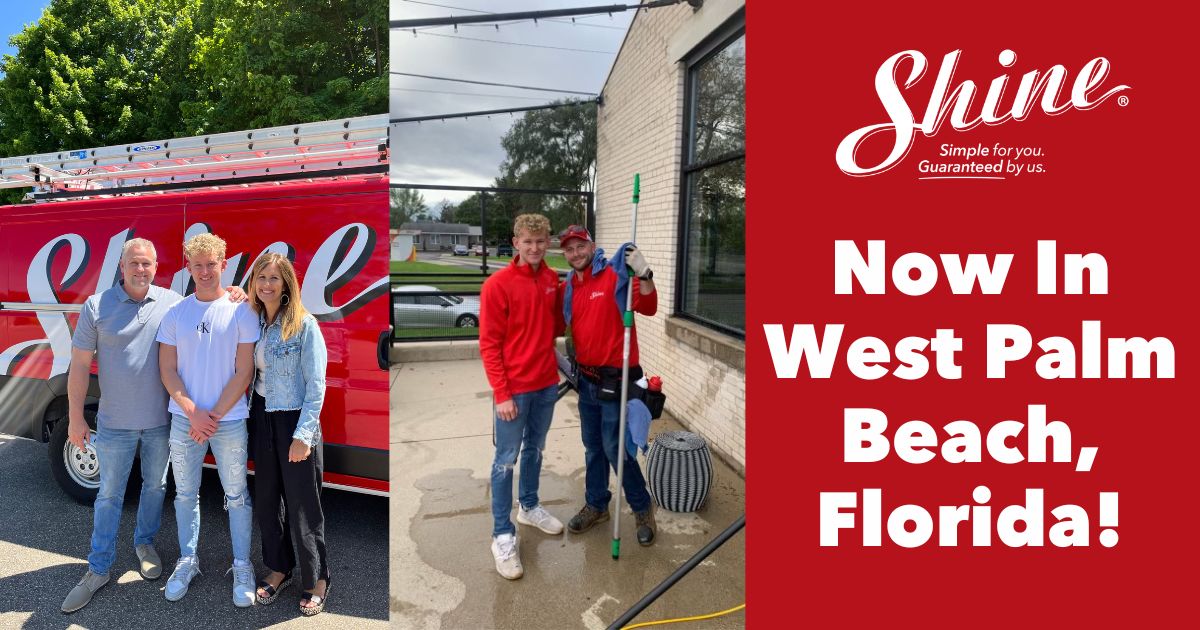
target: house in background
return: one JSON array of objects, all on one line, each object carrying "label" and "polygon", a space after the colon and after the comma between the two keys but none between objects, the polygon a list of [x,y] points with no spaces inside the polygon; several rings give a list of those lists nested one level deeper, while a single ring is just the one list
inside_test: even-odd
[{"label": "house in background", "polygon": [[745,470],[745,1],[706,0],[698,10],[685,3],[636,14],[604,86],[597,119],[596,240],[609,251],[630,238],[631,223],[630,201],[634,173],[641,173],[641,200],[638,213],[638,244],[654,270],[659,297],[659,315],[637,318],[641,363],[649,374],[663,374],[668,411],[694,432],[706,438],[711,449],[739,471]]},{"label": "house in background", "polygon": [[455,245],[464,245],[470,247],[483,242],[481,226],[453,223],[442,223],[430,221],[417,221],[405,223],[400,226],[400,233],[413,233],[414,248],[418,251],[452,251]]}]

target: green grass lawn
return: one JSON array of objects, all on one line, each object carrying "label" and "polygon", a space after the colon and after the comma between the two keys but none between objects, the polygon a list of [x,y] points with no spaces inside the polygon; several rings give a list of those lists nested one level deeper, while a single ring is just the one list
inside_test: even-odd
[{"label": "green grass lawn", "polygon": [[[543,259],[550,267],[558,271],[569,271],[570,267],[563,255],[548,255]],[[509,262],[512,258],[507,256],[502,257],[492,256],[488,257],[489,262]]]},{"label": "green grass lawn", "polygon": [[472,268],[460,266],[446,265],[416,261],[414,262],[391,262],[391,274],[432,273],[439,274],[435,276],[405,276],[393,277],[393,284],[406,285],[422,285],[433,286],[443,291],[452,292],[464,292],[479,291],[484,278],[479,267]]},{"label": "green grass lawn", "polygon": [[478,328],[399,328],[394,330],[393,339],[399,340],[415,338],[439,337],[448,336],[468,338],[474,338],[478,336]]},{"label": "green grass lawn", "polygon": [[[481,257],[471,257],[463,260],[468,260],[473,263],[471,266],[443,264],[420,261],[406,262],[391,261],[391,273],[420,272],[455,274],[480,274]],[[552,268],[558,271],[569,271],[570,267],[563,255],[550,255],[545,257],[545,262]],[[511,257],[504,257],[488,256],[489,265],[493,263],[507,263],[511,261]]]},{"label": "green grass lawn", "polygon": [[480,275],[480,270],[477,262],[475,267],[468,267],[456,265],[449,265],[417,261],[411,262],[391,261],[391,273],[435,273],[451,275],[465,274],[466,275]]}]

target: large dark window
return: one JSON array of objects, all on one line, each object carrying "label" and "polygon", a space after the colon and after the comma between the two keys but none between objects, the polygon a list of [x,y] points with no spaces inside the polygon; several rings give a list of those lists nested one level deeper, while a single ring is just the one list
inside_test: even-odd
[{"label": "large dark window", "polygon": [[682,254],[680,263],[679,314],[739,337],[744,337],[745,323],[745,46],[744,25],[735,25],[697,52],[689,62],[687,81],[687,130],[683,176]]}]

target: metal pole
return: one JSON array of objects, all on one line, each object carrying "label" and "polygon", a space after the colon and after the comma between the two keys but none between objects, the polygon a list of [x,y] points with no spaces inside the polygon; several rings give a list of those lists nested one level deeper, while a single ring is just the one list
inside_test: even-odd
[{"label": "metal pole", "polygon": [[390,29],[411,29],[429,26],[505,22],[509,21],[546,19],[560,17],[570,17],[623,12],[627,10],[647,9],[678,4],[684,0],[655,0],[642,4],[627,5],[619,4],[534,11],[503,13],[491,13],[483,15],[457,16],[400,20],[389,20]]},{"label": "metal pole", "polygon": [[[616,509],[613,520],[612,558],[615,560],[619,559],[620,549],[620,523],[623,486],[624,462],[627,456],[626,449],[626,424],[631,334],[634,318],[632,307],[634,288],[632,275],[629,273],[625,309],[623,313],[624,338],[623,343],[622,371],[618,436]],[[635,173],[633,186],[632,207],[632,229],[631,242],[636,242],[637,211],[640,194],[640,174]],[[626,263],[622,260],[617,263],[622,265]]]},{"label": "metal pole", "polygon": [[713,552],[744,527],[745,523],[744,513],[731,525],[692,557],[610,625],[607,630],[618,630],[627,624],[683,577],[698,565]]},{"label": "metal pole", "polygon": [[596,234],[595,229],[594,192],[586,192],[586,205],[585,226],[590,234]]},{"label": "metal pole", "polygon": [[487,226],[486,219],[486,193],[480,191],[481,235],[483,250],[481,268],[482,275],[487,276],[490,271],[487,264],[488,246],[486,235]]}]

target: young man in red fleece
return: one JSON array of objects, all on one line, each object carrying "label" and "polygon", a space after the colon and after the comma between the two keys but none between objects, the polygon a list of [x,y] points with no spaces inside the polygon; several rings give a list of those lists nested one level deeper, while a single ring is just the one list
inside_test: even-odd
[{"label": "young man in red fleece", "polygon": [[[624,334],[622,315],[626,302],[626,288],[632,283],[634,312],[651,317],[657,311],[657,296],[652,271],[634,244],[624,245],[614,259],[623,261],[619,268],[605,261],[602,250],[597,250],[588,231],[580,226],[571,226],[560,235],[560,243],[568,262],[574,270],[565,281],[570,285],[564,298],[579,370],[578,399],[582,438],[585,448],[585,506],[567,523],[571,533],[580,533],[609,519],[609,469],[616,470],[619,449],[625,458],[623,490],[636,519],[638,542],[644,546],[652,544],[655,537],[655,524],[650,496],[636,458],[619,445],[628,440],[618,440],[620,404],[620,374],[623,360]],[[629,377],[632,383],[642,377],[638,356],[636,329],[631,329]],[[635,278],[628,275],[625,266],[632,268]]]},{"label": "young man in red fleece", "polygon": [[495,453],[491,474],[492,506],[494,521],[492,550],[497,570],[506,579],[519,579],[523,574],[516,531],[511,519],[513,470],[520,454],[519,508],[517,521],[552,535],[562,534],[563,524],[539,504],[538,492],[543,450],[557,397],[558,373],[554,350],[555,338],[563,333],[561,291],[557,274],[542,262],[550,242],[550,222],[544,215],[526,214],[515,217],[513,245],[517,253],[511,264],[488,278],[481,289],[480,352],[494,397],[495,411]]}]

